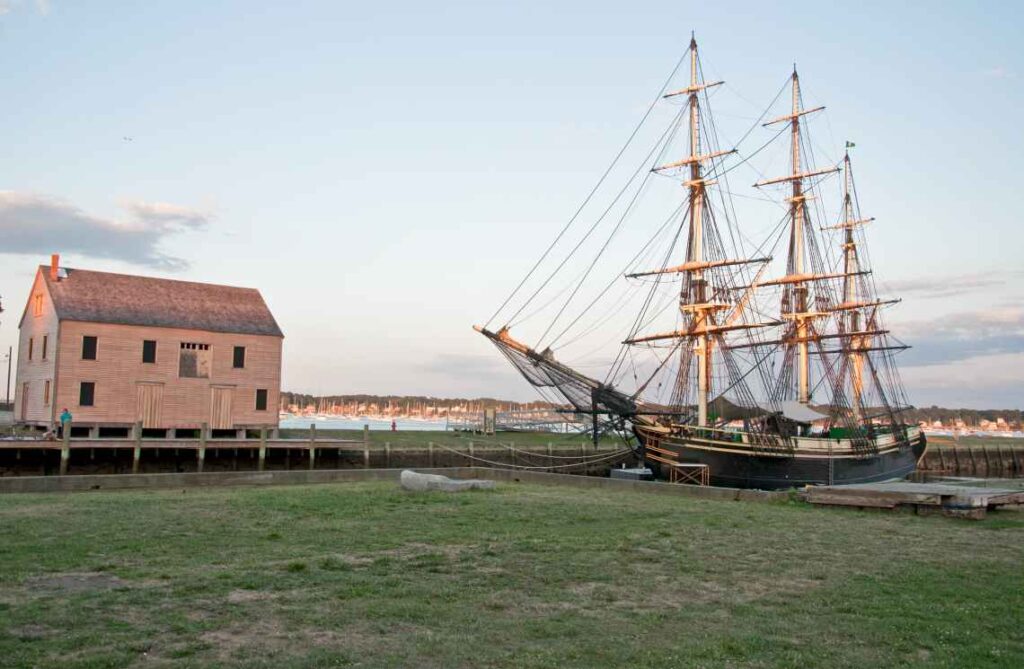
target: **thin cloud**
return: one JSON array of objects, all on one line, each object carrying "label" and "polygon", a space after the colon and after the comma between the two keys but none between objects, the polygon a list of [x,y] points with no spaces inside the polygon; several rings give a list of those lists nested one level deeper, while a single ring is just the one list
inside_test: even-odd
[{"label": "thin cloud", "polygon": [[949,364],[980,357],[1019,353],[1024,351],[1024,308],[1008,307],[999,309],[991,309],[951,314],[928,320],[909,322],[898,327],[900,337],[913,346],[901,359],[901,363],[907,367]]},{"label": "thin cloud", "polygon": [[914,296],[925,299],[945,298],[972,293],[988,288],[1005,285],[1024,276],[1024,272],[1016,271],[996,271],[941,277],[923,277],[886,282],[885,287],[894,294],[905,296]]},{"label": "thin cloud", "polygon": [[1017,76],[1015,72],[1003,66],[995,66],[982,71],[982,75],[988,78],[997,79],[1013,79]]},{"label": "thin cloud", "polygon": [[166,238],[184,232],[204,229],[211,219],[207,212],[171,204],[128,201],[120,203],[126,214],[122,221],[88,214],[73,204],[52,196],[0,191],[0,236],[5,240],[0,253],[44,255],[56,251],[120,260],[135,264],[175,271],[188,267],[187,260],[162,253],[158,248]]},{"label": "thin cloud", "polygon": [[25,0],[0,0],[0,16],[10,13],[14,10],[26,5],[30,4],[40,16],[47,16],[50,14],[52,6],[49,0],[34,0],[30,3],[25,2]]}]

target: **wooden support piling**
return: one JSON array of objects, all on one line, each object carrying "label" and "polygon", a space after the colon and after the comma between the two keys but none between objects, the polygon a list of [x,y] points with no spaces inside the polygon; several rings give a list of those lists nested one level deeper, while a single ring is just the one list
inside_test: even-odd
[{"label": "wooden support piling", "polygon": [[434,454],[434,444],[432,441],[428,441],[428,457],[429,465],[432,469],[435,465]]},{"label": "wooden support piling", "polygon": [[370,468],[369,432],[369,426],[364,424],[363,431],[363,462],[366,469]]},{"label": "wooden support piling", "polygon": [[390,449],[390,442],[386,442],[384,446],[385,462],[385,468],[390,468],[391,464]]},{"label": "wooden support piling", "polygon": [[140,469],[141,453],[142,429],[142,422],[136,422],[133,427],[134,446],[133,450],[132,473],[135,474],[139,473]]},{"label": "wooden support piling", "polygon": [[267,428],[260,428],[260,438],[258,454],[258,471],[264,471],[265,467],[266,456]]},{"label": "wooden support piling", "polygon": [[70,439],[72,423],[70,420],[63,423],[62,438],[62,445],[60,453],[59,475],[67,475],[70,455]]},{"label": "wooden support piling", "polygon": [[317,430],[315,424],[311,424],[310,427],[309,459],[309,470],[314,468],[316,445],[316,438]]},{"label": "wooden support piling", "polygon": [[201,473],[204,469],[208,428],[208,424],[204,422],[201,427],[200,433],[199,444],[197,451],[197,471]]}]

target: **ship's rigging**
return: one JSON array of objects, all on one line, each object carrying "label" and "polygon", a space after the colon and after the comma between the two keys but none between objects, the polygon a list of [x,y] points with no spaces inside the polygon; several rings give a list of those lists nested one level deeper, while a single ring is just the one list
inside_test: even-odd
[{"label": "ship's rigging", "polygon": [[[763,417],[780,414],[787,402],[816,407],[832,426],[860,436],[864,425],[880,417],[895,427],[906,402],[892,356],[906,346],[891,337],[883,322],[882,309],[896,301],[879,297],[864,252],[864,225],[871,220],[860,215],[848,148],[841,162],[815,166],[806,122],[825,107],[805,108],[796,68],[776,96],[733,145],[722,146],[710,99],[726,83],[706,81],[694,38],[654,102],[683,102],[625,183],[573,242],[570,234],[653,113],[653,103],[579,209],[487,324],[480,329],[548,400],[567,402],[577,412],[709,428],[733,419],[746,418],[748,433],[768,435],[775,425]],[[589,295],[584,288],[595,283],[597,262],[622,244],[625,227],[659,176],[680,181],[686,195],[650,234],[618,272]],[[762,201],[784,188],[783,216],[767,227],[739,223],[735,196]],[[613,340],[621,343],[614,358],[597,367],[606,373],[583,373],[577,365],[562,362],[561,351],[590,341],[593,351],[605,351]],[[788,174],[772,177],[763,176],[751,160],[787,139]],[[759,175],[754,192],[742,193],[729,185],[730,174],[742,167],[753,168]],[[831,225],[823,203],[828,185],[841,185],[841,207]],[[535,346],[512,337],[511,328],[524,327],[533,319],[540,320]],[[774,118],[769,113],[788,88],[789,109]],[[668,85],[686,63],[689,75],[684,85],[673,89]],[[597,245],[595,258],[578,261],[588,243]],[[547,274],[540,273],[545,262],[555,265]],[[686,153],[674,154],[681,138]],[[870,439],[857,442],[870,451]],[[597,230],[608,229],[603,241]]]}]

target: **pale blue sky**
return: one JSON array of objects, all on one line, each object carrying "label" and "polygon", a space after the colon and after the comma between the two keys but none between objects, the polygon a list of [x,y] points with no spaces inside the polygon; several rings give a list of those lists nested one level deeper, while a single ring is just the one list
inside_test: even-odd
[{"label": "pale blue sky", "polygon": [[[889,320],[914,348],[904,372],[914,404],[1014,407],[1024,406],[1024,227],[1019,224],[1024,60],[1022,11],[1012,3],[807,3],[399,2],[372,3],[116,2],[6,0],[1,20],[0,191],[5,191],[0,226],[0,290],[7,312],[0,319],[0,346],[16,343],[17,321],[35,265],[61,250],[68,265],[259,287],[286,332],[284,386],[304,391],[533,397],[532,392],[470,326],[488,317],[587,193],[697,31],[709,77],[727,78],[732,97],[722,104],[756,117],[797,61],[808,102],[829,106],[814,137],[833,158],[846,138],[855,140],[861,205],[879,221],[869,234],[877,277],[905,298]],[[75,242],[76,253],[62,247],[68,224],[109,231],[111,221],[134,226],[133,247],[151,251],[143,264],[118,260],[117,241]]]}]

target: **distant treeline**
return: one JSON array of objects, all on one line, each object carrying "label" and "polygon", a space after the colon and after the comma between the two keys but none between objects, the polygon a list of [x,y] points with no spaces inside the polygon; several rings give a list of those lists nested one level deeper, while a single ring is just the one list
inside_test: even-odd
[{"label": "distant treeline", "polygon": [[[493,398],[445,398],[426,396],[388,395],[384,396],[363,394],[318,396],[302,393],[282,392],[284,406],[294,404],[303,407],[307,406],[364,404],[385,407],[390,404],[397,407],[418,407],[429,406],[437,408],[471,407],[475,410],[490,409],[511,410],[551,408],[555,405],[544,401],[518,402]],[[952,425],[958,418],[969,426],[978,426],[983,420],[995,421],[1001,418],[1013,429],[1024,429],[1024,411],[1017,409],[951,409],[932,406],[909,409],[905,415],[912,422],[940,420],[944,425]]]},{"label": "distant treeline", "polygon": [[389,405],[400,407],[409,406],[429,406],[439,408],[447,408],[471,406],[478,409],[496,409],[507,410],[551,408],[553,404],[543,401],[517,402],[486,397],[478,398],[446,398],[427,396],[388,395],[384,396],[364,394],[318,396],[304,393],[282,392],[282,404],[287,405],[294,404],[301,407],[327,405],[348,405],[355,403],[385,407]]},{"label": "distant treeline", "polygon": [[951,425],[958,419],[962,420],[967,426],[978,426],[983,420],[996,421],[1001,418],[1013,429],[1022,429],[1024,418],[1020,409],[1012,410],[1005,410],[987,409],[983,410],[973,409],[948,409],[935,406],[925,408],[915,408],[906,412],[907,416],[915,422],[925,421],[932,422],[939,420],[945,425]]}]

